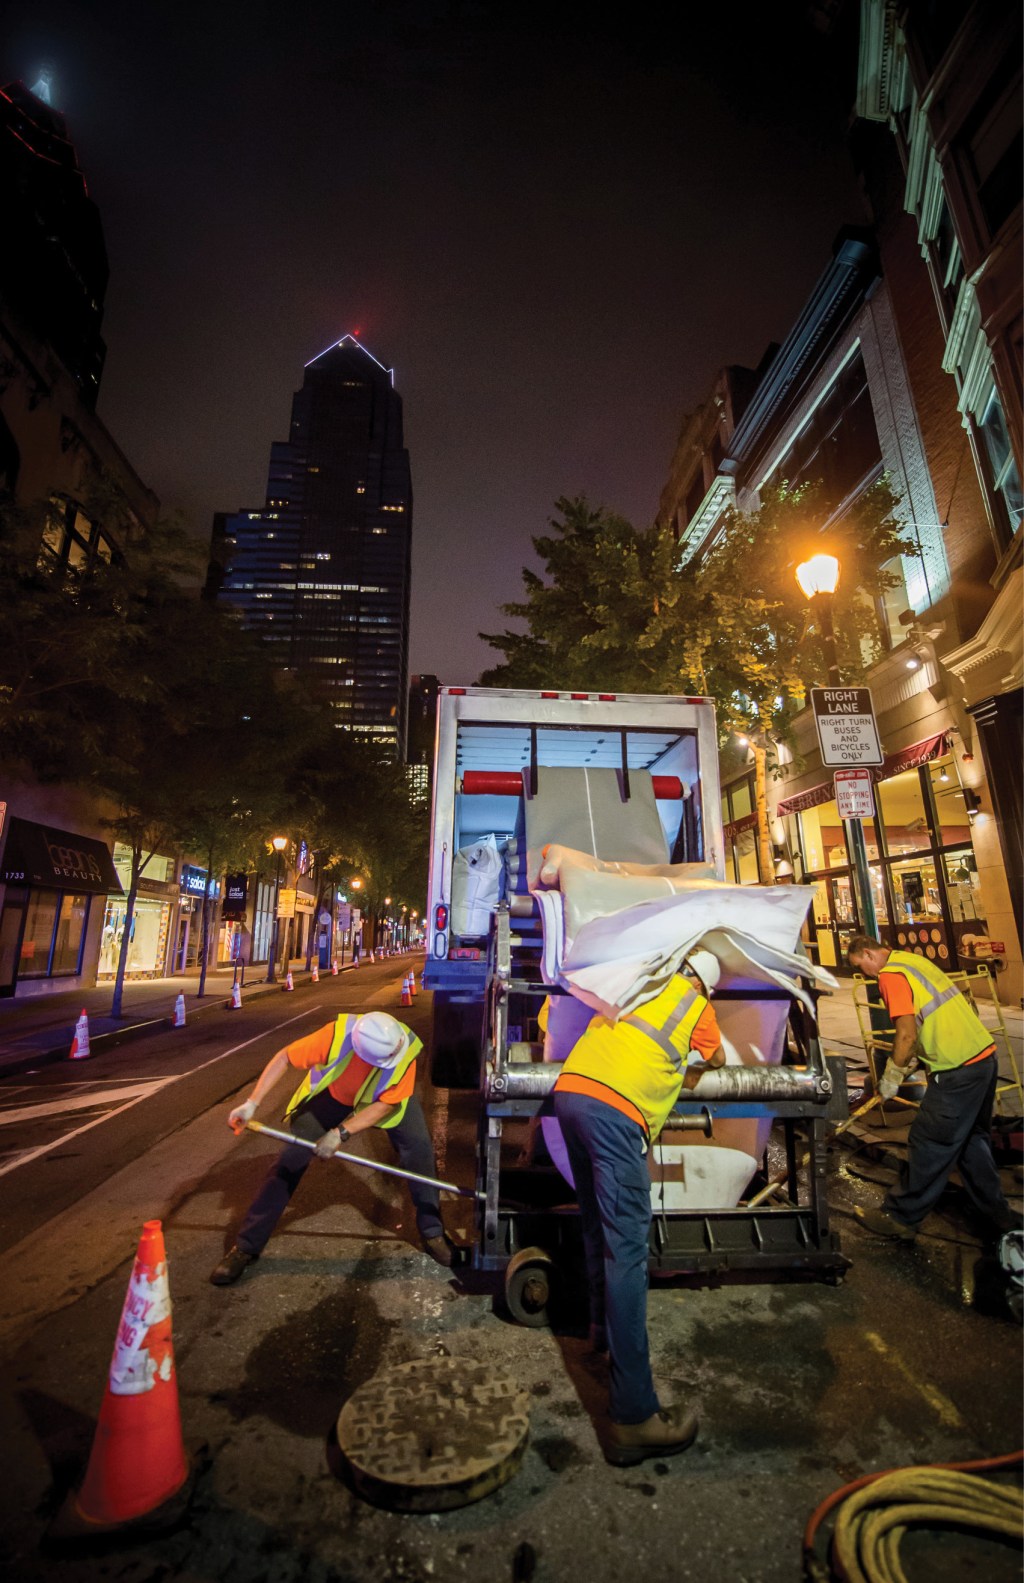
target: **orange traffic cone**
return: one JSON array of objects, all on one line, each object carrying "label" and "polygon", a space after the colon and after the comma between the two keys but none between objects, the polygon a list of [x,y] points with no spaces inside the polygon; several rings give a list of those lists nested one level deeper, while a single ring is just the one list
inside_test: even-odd
[{"label": "orange traffic cone", "polygon": [[285,991],[293,991],[294,989],[293,975],[291,970],[289,969],[286,975],[285,983],[283,987]]},{"label": "orange traffic cone", "polygon": [[185,999],[183,993],[179,993],[176,999],[174,1011],[173,1025],[175,1028],[184,1027],[186,1024],[186,1014]]},{"label": "orange traffic cone", "polygon": [[313,961],[311,968],[311,982],[315,984],[319,982],[319,970],[317,961]]},{"label": "orange traffic cone", "polygon": [[49,1533],[52,1539],[70,1539],[102,1534],[151,1516],[157,1524],[179,1518],[189,1495],[190,1466],[183,1444],[171,1329],[171,1304],[161,1221],[152,1219],[144,1224],[114,1346],[107,1386],[86,1471],[81,1487],[69,1496]]},{"label": "orange traffic cone", "polygon": [[241,1009],[242,1004],[240,983],[236,980],[233,984],[231,994],[230,1009]]},{"label": "orange traffic cone", "polygon": [[414,972],[410,970],[407,976],[411,995],[414,1000],[417,993],[417,989]]},{"label": "orange traffic cone", "polygon": [[69,1059],[74,1060],[88,1058],[90,1054],[89,1028],[87,1011],[84,1007],[77,1022],[72,1044],[69,1054]]},{"label": "orange traffic cone", "polygon": [[332,976],[338,976],[338,965],[336,959],[332,957],[331,968],[331,972]]},{"label": "orange traffic cone", "polygon": [[412,996],[410,991],[407,977],[403,979],[401,999],[401,1004],[403,1007],[412,1005]]}]

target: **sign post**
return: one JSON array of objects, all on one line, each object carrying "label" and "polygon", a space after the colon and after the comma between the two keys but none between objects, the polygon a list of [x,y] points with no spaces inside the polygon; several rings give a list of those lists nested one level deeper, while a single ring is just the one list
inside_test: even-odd
[{"label": "sign post", "polygon": [[864,932],[873,937],[879,937],[862,821],[874,813],[871,767],[881,765],[885,759],[880,744],[870,688],[832,686],[810,688],[811,702],[824,766],[837,768],[834,782],[839,815],[844,821],[850,854],[858,911]]}]

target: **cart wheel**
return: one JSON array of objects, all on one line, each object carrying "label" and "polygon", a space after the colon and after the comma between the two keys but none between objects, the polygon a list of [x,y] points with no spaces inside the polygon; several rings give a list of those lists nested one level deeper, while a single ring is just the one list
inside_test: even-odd
[{"label": "cart wheel", "polygon": [[505,1298],[509,1311],[517,1323],[530,1328],[545,1328],[549,1324],[548,1308],[551,1292],[553,1273],[553,1262],[549,1254],[539,1247],[529,1247],[516,1253],[505,1269]]}]

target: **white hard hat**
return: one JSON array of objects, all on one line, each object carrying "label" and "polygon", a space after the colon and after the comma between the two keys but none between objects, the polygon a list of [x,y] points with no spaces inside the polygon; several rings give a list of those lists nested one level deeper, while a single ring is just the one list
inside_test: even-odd
[{"label": "white hard hat", "polygon": [[719,961],[711,951],[699,948],[690,952],[684,963],[684,970],[688,971],[698,978],[704,986],[706,992],[710,994],[719,983],[721,972]]},{"label": "white hard hat", "polygon": [[403,1026],[392,1015],[382,1012],[373,1012],[360,1016],[355,1022],[352,1033],[352,1044],[357,1054],[366,1062],[377,1067],[386,1067],[394,1062],[405,1047],[407,1036]]}]

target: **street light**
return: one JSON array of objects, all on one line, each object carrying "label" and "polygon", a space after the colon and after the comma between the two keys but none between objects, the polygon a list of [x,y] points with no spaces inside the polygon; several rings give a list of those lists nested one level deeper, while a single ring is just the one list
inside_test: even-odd
[{"label": "street light", "polygon": [[[797,567],[796,576],[800,588],[810,602],[815,613],[825,649],[829,686],[835,688],[842,687],[833,617],[833,598],[839,584],[840,566],[838,557],[822,551]],[[855,898],[862,929],[868,935],[878,938],[878,925],[871,884],[862,819],[856,818],[844,821],[851,860]]]},{"label": "street light", "polygon": [[271,983],[276,982],[276,962],[279,939],[279,902],[282,854],[287,844],[288,838],[283,835],[272,838],[271,844],[277,855],[275,883],[273,937],[266,982]]}]

